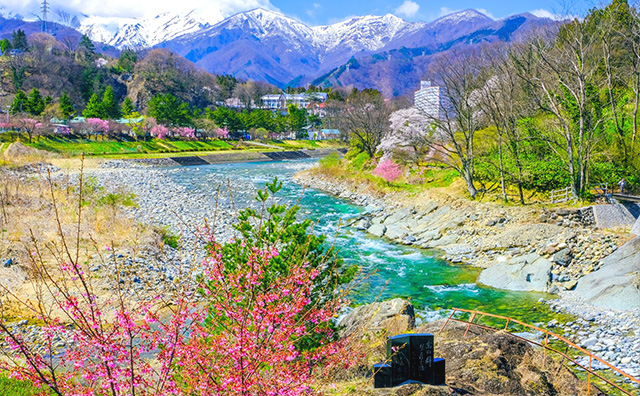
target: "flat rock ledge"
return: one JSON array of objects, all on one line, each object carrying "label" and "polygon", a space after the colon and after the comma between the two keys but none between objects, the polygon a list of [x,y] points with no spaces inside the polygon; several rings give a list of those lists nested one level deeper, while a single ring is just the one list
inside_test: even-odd
[{"label": "flat rock ledge", "polygon": [[414,328],[415,324],[415,314],[413,305],[407,300],[397,298],[395,299],[359,306],[354,309],[338,322],[340,328],[340,337],[348,337],[353,335],[369,333],[377,333],[384,331],[390,334],[397,334],[406,332]]}]

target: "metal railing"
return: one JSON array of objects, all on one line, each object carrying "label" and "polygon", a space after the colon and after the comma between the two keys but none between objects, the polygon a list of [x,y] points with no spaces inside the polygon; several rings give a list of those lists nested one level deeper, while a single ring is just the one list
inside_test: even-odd
[{"label": "metal railing", "polygon": [[[599,362],[608,368],[628,379],[633,383],[640,385],[640,380],[628,374],[571,341],[563,337],[548,330],[537,327],[512,318],[473,310],[469,310],[457,308],[453,308],[452,312],[438,333],[440,334],[451,321],[468,325],[464,334],[466,336],[469,330],[472,326],[494,331],[506,331],[509,335],[527,342],[534,345],[544,348],[544,354],[543,367],[546,361],[547,350],[553,352],[561,356],[587,372],[588,394],[590,394],[591,388],[591,379],[593,375],[627,395],[634,396],[634,394],[600,375],[593,369],[592,364],[594,360]],[[563,352],[548,345],[553,338],[567,345],[567,350],[569,346],[590,357],[588,367],[581,364],[567,354],[567,351]],[[543,333],[546,339],[542,342],[534,341],[509,332],[508,328],[511,323],[515,323],[530,329]],[[507,321],[504,328],[497,328],[476,323],[474,323],[475,318],[483,316]],[[454,315],[459,312],[470,314],[469,320],[465,320],[454,318]]]}]

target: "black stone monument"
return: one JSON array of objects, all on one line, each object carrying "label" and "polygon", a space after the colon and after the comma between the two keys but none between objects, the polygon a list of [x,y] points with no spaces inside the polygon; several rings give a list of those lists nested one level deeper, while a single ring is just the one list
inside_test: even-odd
[{"label": "black stone monument", "polygon": [[423,333],[421,334],[403,334],[387,338],[387,363],[374,364],[374,386],[377,388],[398,386],[408,382],[439,385],[445,382],[445,359],[434,359],[434,338],[432,334]]}]

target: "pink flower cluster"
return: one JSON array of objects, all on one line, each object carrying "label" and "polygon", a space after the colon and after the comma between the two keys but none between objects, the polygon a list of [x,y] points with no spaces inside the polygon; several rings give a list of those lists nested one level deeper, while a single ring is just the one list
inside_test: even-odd
[{"label": "pink flower cluster", "polygon": [[388,158],[382,158],[373,173],[378,176],[382,177],[386,182],[390,183],[394,181],[401,175],[402,171],[399,165],[396,164],[392,159]]},{"label": "pink flower cluster", "polygon": [[[222,258],[222,247],[209,237],[209,256],[203,263],[204,273],[197,287],[206,304],[199,303],[193,292],[186,292],[175,297],[169,306],[158,297],[139,300],[126,299],[118,292],[110,299],[101,299],[94,294],[82,265],[74,262],[61,263],[59,270],[64,281],[51,290],[56,311],[62,313],[61,318],[41,315],[44,351],[0,324],[0,329],[15,355],[12,359],[0,361],[0,369],[15,378],[30,381],[39,387],[45,387],[60,395],[281,395],[294,396],[311,394],[311,369],[342,365],[341,343],[332,342],[333,335],[327,323],[337,314],[341,300],[310,304],[312,291],[318,271],[303,263],[291,263],[288,273],[276,273],[270,268],[271,260],[279,254],[274,246],[252,251],[246,260],[237,260],[231,265]],[[297,343],[304,335],[315,334],[320,340],[320,347],[305,353],[299,352]],[[59,340],[70,340],[64,348],[55,347]]]},{"label": "pink flower cluster", "polygon": [[187,127],[178,127],[174,129],[174,133],[178,136],[185,138],[192,139],[196,139],[195,132],[195,130],[191,128]]},{"label": "pink flower cluster", "polygon": [[218,128],[215,133],[216,137],[220,139],[224,139],[228,138],[229,134],[227,127],[223,127],[225,128]]},{"label": "pink flower cluster", "polygon": [[109,121],[100,119],[98,118],[87,118],[86,122],[93,133],[100,132],[105,133],[109,132],[110,128]]},{"label": "pink flower cluster", "polygon": [[169,132],[168,128],[162,125],[155,125],[150,131],[151,136],[162,140],[166,139],[167,136]]}]

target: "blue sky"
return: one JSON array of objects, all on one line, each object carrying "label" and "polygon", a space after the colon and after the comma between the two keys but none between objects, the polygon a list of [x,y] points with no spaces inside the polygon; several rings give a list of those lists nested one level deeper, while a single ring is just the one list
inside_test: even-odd
[{"label": "blue sky", "polygon": [[[518,13],[535,11],[535,15],[584,15],[589,8],[597,4],[594,0],[363,0],[354,1],[336,0],[133,0],[109,0],[107,8],[104,0],[49,0],[50,6],[55,11],[62,10],[75,14],[110,17],[141,17],[152,18],[163,12],[184,13],[194,10],[204,19],[213,23],[236,13],[256,8],[263,8],[280,11],[310,25],[322,25],[338,22],[353,16],[394,14],[409,21],[430,21],[452,12],[472,8],[483,12],[492,17],[499,18]],[[41,0],[0,0],[0,13],[13,12],[27,17],[39,12]]]},{"label": "blue sky", "polygon": [[351,16],[371,14],[380,15],[391,13],[409,21],[430,21],[452,12],[471,8],[479,10],[492,17],[499,18],[527,11],[538,11],[537,14],[549,13],[567,15],[583,15],[588,9],[596,4],[592,1],[588,0],[573,1],[569,7],[557,0],[502,0],[496,1],[460,0],[456,1],[436,0],[377,0],[355,1],[333,0],[311,0],[307,1],[293,0],[272,0],[271,4],[286,14],[294,17],[312,25],[319,25],[331,23],[343,20]]}]

